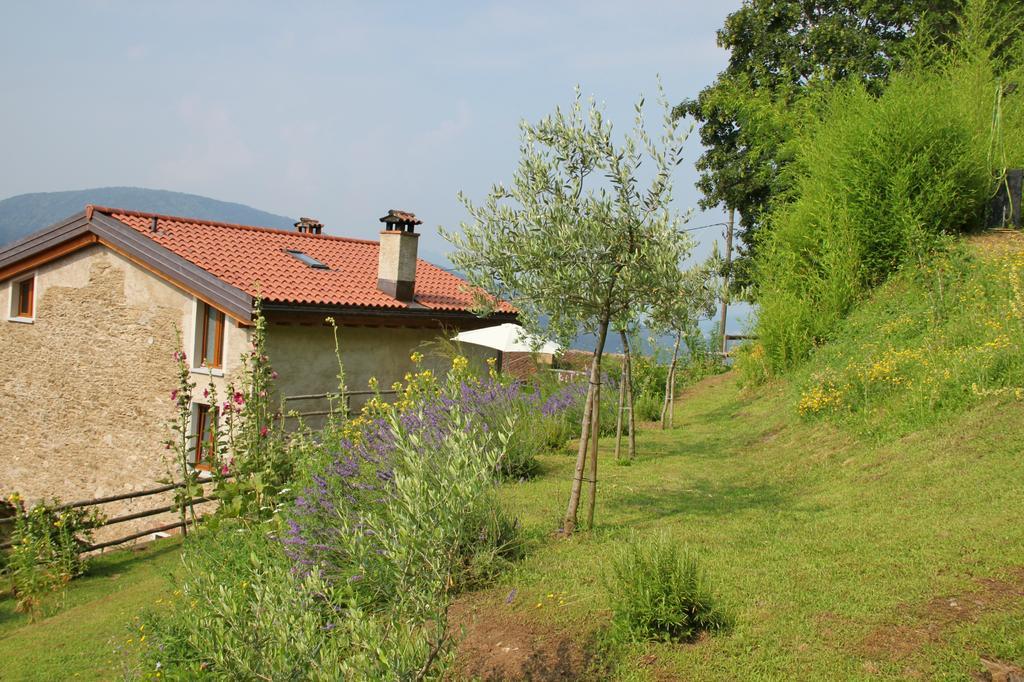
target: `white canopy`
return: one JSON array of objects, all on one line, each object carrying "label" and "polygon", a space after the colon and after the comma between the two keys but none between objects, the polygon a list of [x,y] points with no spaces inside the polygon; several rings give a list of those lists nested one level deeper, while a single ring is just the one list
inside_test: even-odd
[{"label": "white canopy", "polygon": [[[538,341],[534,336],[527,334],[521,326],[513,323],[506,323],[497,326],[462,332],[452,338],[456,341],[483,346],[505,352],[532,352]],[[561,349],[557,344],[550,342],[540,343],[537,352],[548,354],[558,353]]]}]

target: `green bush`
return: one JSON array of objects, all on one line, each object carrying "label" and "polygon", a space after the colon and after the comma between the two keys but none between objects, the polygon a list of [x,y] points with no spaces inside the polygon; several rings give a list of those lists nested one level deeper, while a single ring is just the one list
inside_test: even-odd
[{"label": "green bush", "polygon": [[692,641],[703,632],[719,631],[729,626],[730,620],[719,608],[714,597],[709,591],[695,555],[680,549],[666,537],[642,538],[633,536],[613,558],[606,582],[612,609],[612,627],[617,634],[633,641],[655,640],[681,642]]},{"label": "green bush", "polygon": [[16,600],[16,610],[28,614],[34,620],[41,615],[48,598],[61,589],[72,579],[85,571],[86,562],[80,555],[83,549],[91,544],[93,529],[101,522],[101,516],[95,508],[56,509],[61,506],[59,500],[54,499],[49,503],[39,502],[27,510],[17,493],[8,499],[15,508],[15,522],[11,538],[12,544],[5,569],[11,578]]},{"label": "green bush", "polygon": [[250,526],[228,519],[214,528],[190,535],[182,557],[182,565],[169,599],[144,615],[134,635],[139,638],[138,659],[126,658],[128,678],[153,679],[157,672],[164,679],[195,679],[200,676],[226,680],[287,679],[298,680],[386,680],[411,679],[430,656],[436,631],[370,612],[353,603],[350,595],[313,574],[303,575],[294,571],[279,541],[273,538],[266,525]]},{"label": "green bush", "polygon": [[663,393],[656,394],[649,392],[645,392],[634,396],[634,405],[635,419],[637,422],[644,421],[650,422],[659,420],[664,398]]},{"label": "green bush", "polygon": [[778,200],[759,244],[756,272],[760,310],[757,329],[763,349],[760,358],[770,374],[785,370],[807,357],[812,349],[832,336],[838,323],[866,293],[908,263],[918,263],[943,242],[942,236],[958,233],[978,225],[1003,169],[1020,163],[1024,155],[1021,139],[1024,123],[1020,96],[1002,98],[1002,83],[1016,79],[1020,74],[995,75],[996,69],[987,57],[972,55],[944,60],[940,66],[914,69],[895,75],[882,97],[874,97],[861,83],[839,86],[825,101],[820,122],[796,138],[790,195]]},{"label": "green bush", "polygon": [[[658,396],[663,398],[668,374],[668,364],[659,364],[657,356],[634,353],[631,357],[631,368],[634,394],[637,398],[642,395]],[[659,418],[657,414],[651,420]]]}]

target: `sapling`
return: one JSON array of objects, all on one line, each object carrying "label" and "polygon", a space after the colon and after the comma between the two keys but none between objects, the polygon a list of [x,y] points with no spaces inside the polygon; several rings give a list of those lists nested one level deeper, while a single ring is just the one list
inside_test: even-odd
[{"label": "sapling", "polygon": [[[520,323],[539,338],[556,338],[565,343],[581,329],[595,334],[597,339],[590,365],[588,396],[583,412],[576,464],[561,532],[569,536],[575,529],[590,447],[588,526],[592,526],[597,486],[597,445],[600,423],[601,361],[610,323],[644,310],[661,289],[677,287],[679,264],[692,248],[692,239],[678,229],[680,218],[672,208],[671,171],[682,159],[682,148],[688,133],[680,131],[662,92],[663,133],[655,139],[647,132],[643,116],[643,98],[636,104],[634,128],[621,138],[613,134],[612,125],[593,98],[585,103],[578,88],[575,100],[567,111],[560,108],[537,123],[522,122],[521,158],[510,185],[495,184],[481,205],[460,194],[471,220],[462,224],[463,233],[443,233],[456,248],[452,261],[480,291],[477,301],[481,314],[494,309],[497,299],[508,298],[517,307]],[[639,170],[644,160],[650,165],[642,178]]]}]

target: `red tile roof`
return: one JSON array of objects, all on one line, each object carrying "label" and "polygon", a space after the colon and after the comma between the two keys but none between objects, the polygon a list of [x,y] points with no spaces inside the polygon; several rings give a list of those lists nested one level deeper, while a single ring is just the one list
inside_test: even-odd
[{"label": "red tile roof", "polygon": [[[419,305],[442,312],[472,310],[472,300],[469,285],[459,277],[421,259],[417,263],[414,304],[400,301],[377,289],[379,242],[373,241],[279,230],[95,206],[92,211],[103,213],[123,223],[225,282],[265,301],[280,303],[395,309],[407,309]],[[288,249],[301,251],[327,265],[329,269],[311,268],[287,253]],[[497,312],[515,312],[511,306],[502,302]],[[151,230],[156,218],[156,232]]]}]

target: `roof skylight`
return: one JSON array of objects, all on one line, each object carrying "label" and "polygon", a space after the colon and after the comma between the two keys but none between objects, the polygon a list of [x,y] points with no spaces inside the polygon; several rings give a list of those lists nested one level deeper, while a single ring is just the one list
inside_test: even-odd
[{"label": "roof skylight", "polygon": [[330,269],[327,265],[300,250],[286,249],[285,252],[311,268],[322,269]]}]

